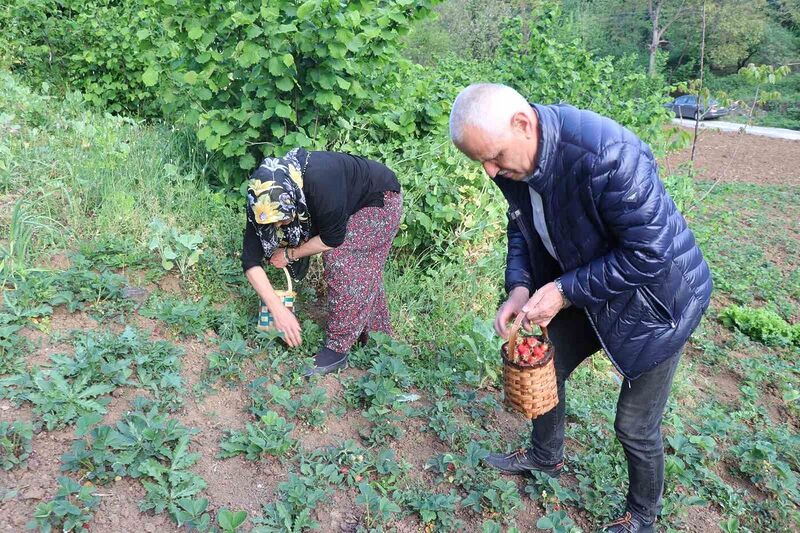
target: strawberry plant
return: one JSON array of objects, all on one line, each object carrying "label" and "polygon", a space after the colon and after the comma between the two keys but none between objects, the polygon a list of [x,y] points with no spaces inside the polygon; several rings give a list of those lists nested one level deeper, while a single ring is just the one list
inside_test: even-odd
[{"label": "strawberry plant", "polygon": [[548,530],[554,533],[579,533],[582,531],[567,514],[565,510],[559,510],[548,514],[542,517],[537,520],[536,527],[543,530]]},{"label": "strawberry plant", "polygon": [[92,383],[92,375],[82,375],[70,382],[56,369],[43,371],[35,367],[30,374],[20,374],[7,379],[0,383],[9,387],[7,394],[18,401],[26,401],[32,403],[34,412],[42,418],[48,430],[62,428],[84,415],[94,413],[103,414],[110,398],[102,396],[114,390],[114,385],[102,383]]},{"label": "strawberry plant", "polygon": [[253,352],[249,349],[243,339],[238,337],[228,340],[222,340],[218,346],[218,350],[210,353],[208,357],[208,365],[204,381],[213,383],[218,379],[230,383],[244,379],[244,374],[242,368],[243,363],[252,356]]},{"label": "strawberry plant", "polygon": [[106,383],[118,386],[130,384],[129,379],[133,372],[131,368],[132,358],[131,345],[123,341],[119,342],[115,335],[107,333],[90,332],[84,334],[78,333],[74,345],[74,352],[73,356],[57,355],[50,356],[54,367],[58,368],[64,377],[74,379],[85,375],[91,383]]},{"label": "strawberry plant", "polygon": [[397,414],[392,408],[386,406],[372,405],[366,411],[362,411],[362,415],[371,425],[359,430],[359,434],[367,445],[371,446],[376,445],[384,445],[394,440],[399,439],[406,433],[402,426],[405,417]]},{"label": "strawberry plant", "polygon": [[30,423],[20,420],[11,423],[5,422],[0,422],[0,466],[5,470],[9,470],[17,466],[25,466],[32,449],[31,441],[33,436],[33,427]]},{"label": "strawberry plant", "polygon": [[462,422],[458,420],[453,411],[454,404],[454,400],[437,400],[432,406],[422,409],[417,415],[428,421],[423,427],[423,431],[433,431],[442,442],[451,445],[462,445],[469,440],[469,433]]},{"label": "strawberry plant", "polygon": [[120,462],[119,451],[125,448],[125,443],[120,433],[110,426],[101,426],[91,430],[88,436],[88,440],[77,440],[73,442],[71,450],[62,456],[62,471],[68,471],[80,473],[82,479],[87,479],[96,484],[102,484],[112,480],[117,476],[126,474],[126,466]]},{"label": "strawberry plant", "polygon": [[428,493],[421,490],[408,490],[399,493],[401,501],[416,512],[426,527],[436,531],[452,531],[463,528],[463,524],[455,517],[456,507],[461,499],[453,490],[449,494],[433,493]]},{"label": "strawberry plant", "polygon": [[223,533],[234,533],[243,524],[247,517],[247,513],[244,511],[231,511],[226,508],[222,508],[217,514],[217,523]]},{"label": "strawberry plant", "polygon": [[[181,521],[187,511],[186,505],[180,505],[188,499],[196,495],[206,487],[206,483],[201,477],[187,469],[197,461],[199,454],[188,452],[189,440],[189,435],[183,435],[177,441],[173,447],[162,450],[165,457],[163,462],[159,461],[152,457],[148,458],[139,465],[138,470],[142,477],[142,484],[146,491],[145,499],[139,503],[139,508],[143,511],[152,510],[157,513],[167,511],[170,517],[181,525]],[[208,521],[202,517],[198,518],[192,513],[190,519]],[[198,507],[193,505],[190,510]]]},{"label": "strawberry plant", "polygon": [[59,488],[54,498],[47,502],[38,503],[34,511],[34,517],[28,525],[30,529],[37,528],[43,533],[58,532],[67,532],[82,529],[91,520],[94,511],[101,499],[97,496],[93,495],[94,487],[90,485],[82,486],[73,479],[66,477],[59,477]]},{"label": "strawberry plant", "polygon": [[[394,450],[387,448],[382,450],[374,457],[371,452],[359,446],[353,440],[348,440],[337,447],[313,452],[309,457],[304,459],[303,465],[322,464],[328,482],[337,485],[343,482],[350,486],[355,487],[370,477],[375,477],[374,486],[378,487],[385,493],[395,489],[400,481],[411,467],[406,463],[397,463]],[[328,465],[334,467],[332,471],[327,470]],[[302,470],[307,475],[311,475],[308,471]]]},{"label": "strawberry plant", "polygon": [[481,466],[481,461],[490,453],[478,443],[470,442],[467,447],[466,453],[462,456],[451,453],[440,454],[429,460],[424,468],[436,472],[439,476],[438,481],[453,484],[469,492],[488,481],[487,471]]},{"label": "strawberry plant", "polygon": [[364,482],[358,484],[359,494],[356,498],[356,504],[365,507],[364,521],[367,528],[374,528],[385,524],[401,511],[400,507],[390,499],[381,495],[368,483]]},{"label": "strawberry plant", "polygon": [[199,498],[195,499],[186,497],[176,500],[174,508],[171,514],[179,527],[184,526],[189,530],[206,531],[209,529],[211,520],[210,514],[206,512],[209,501],[205,498]]},{"label": "strawberry plant", "polygon": [[472,508],[475,512],[482,513],[487,516],[503,520],[504,521],[513,516],[516,511],[521,508],[522,504],[516,484],[512,481],[503,479],[495,480],[487,487],[473,491],[463,500],[462,505]]},{"label": "strawberry plant", "polygon": [[114,427],[102,426],[92,429],[87,439],[73,441],[72,451],[64,455],[62,469],[81,473],[83,477],[103,484],[116,476],[140,477],[142,464],[148,460],[167,461],[173,448],[183,439],[187,439],[193,432],[158,410],[158,404],[147,399],[139,397],[133,401],[132,409]]},{"label": "strawberry plant", "polygon": [[109,271],[96,272],[75,266],[63,271],[50,275],[50,282],[57,292],[46,302],[53,306],[64,305],[70,313],[80,310],[87,311],[94,315],[104,318],[123,314],[131,309],[133,305],[131,301],[124,299],[122,291],[127,282],[124,277]]},{"label": "strawberry plant", "polygon": [[275,385],[270,385],[265,389],[271,398],[267,400],[261,395],[259,387],[253,388],[251,412],[257,416],[262,416],[270,410],[268,406],[272,404],[282,407],[289,418],[298,418],[310,426],[315,427],[323,427],[327,415],[324,408],[329,401],[323,388],[315,386],[308,392],[296,399],[292,399],[292,393],[288,390]]},{"label": "strawberry plant", "polygon": [[320,524],[311,517],[318,504],[326,499],[329,491],[319,486],[319,482],[311,478],[289,474],[288,480],[278,485],[279,495],[275,502],[264,505],[263,510],[263,516],[254,518],[253,522],[255,526],[251,531],[255,533],[275,533],[288,531],[297,532],[319,528]]},{"label": "strawberry plant", "polygon": [[241,454],[250,460],[257,460],[267,456],[282,456],[295,447],[296,443],[289,435],[295,427],[273,411],[268,411],[254,424],[247,424],[245,432],[237,431],[230,431],[220,444],[221,451],[217,455],[222,458],[226,458]]}]

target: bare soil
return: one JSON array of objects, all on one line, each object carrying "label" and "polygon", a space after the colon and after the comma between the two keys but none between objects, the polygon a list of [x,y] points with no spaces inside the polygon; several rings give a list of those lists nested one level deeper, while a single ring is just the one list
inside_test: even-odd
[{"label": "bare soil", "polygon": [[[699,172],[700,179],[765,184],[785,184],[796,185],[800,184],[800,141],[777,139],[737,133],[722,132],[705,130],[699,133],[695,158],[695,165]],[[668,172],[690,159],[691,147],[672,154],[661,162],[663,169]]]}]

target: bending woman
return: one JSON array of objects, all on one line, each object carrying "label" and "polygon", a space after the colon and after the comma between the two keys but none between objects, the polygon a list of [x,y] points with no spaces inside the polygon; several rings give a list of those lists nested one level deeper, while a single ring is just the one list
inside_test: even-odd
[{"label": "bending woman", "polygon": [[322,253],[325,281],[328,287],[328,315],[324,347],[315,355],[315,367],[307,371],[306,376],[329,373],[345,366],[349,351],[356,341],[365,342],[371,331],[393,334],[383,283],[383,269],[402,215],[402,197],[399,183],[394,173],[382,164],[345,153],[309,151],[297,147],[281,158],[266,158],[250,177],[247,198],[247,222],[243,245],[242,264],[246,277],[274,317],[275,325],[290,346],[301,345],[301,328],[294,314],[284,306],[272,287],[261,265],[265,257],[278,269],[301,258]]}]

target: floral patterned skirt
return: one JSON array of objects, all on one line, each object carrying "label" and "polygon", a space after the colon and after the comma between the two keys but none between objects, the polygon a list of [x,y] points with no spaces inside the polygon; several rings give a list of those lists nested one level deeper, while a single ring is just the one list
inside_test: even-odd
[{"label": "floral patterned skirt", "polygon": [[323,253],[324,275],[328,290],[328,315],[325,347],[340,353],[347,353],[360,337],[374,331],[392,334],[392,330],[383,282],[383,270],[394,238],[398,231],[402,212],[402,194],[395,192],[384,192],[384,207],[364,207],[349,218],[344,243],[338,247]]}]

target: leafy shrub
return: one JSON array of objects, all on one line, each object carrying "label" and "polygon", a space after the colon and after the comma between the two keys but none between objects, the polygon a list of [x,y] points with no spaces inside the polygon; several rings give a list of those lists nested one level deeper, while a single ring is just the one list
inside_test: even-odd
[{"label": "leafy shrub", "polygon": [[757,309],[739,306],[729,306],[720,313],[720,318],[726,327],[738,329],[753,339],[768,345],[788,346],[793,345],[800,346],[800,325],[792,325],[786,322],[780,315],[768,309],[761,308]]},{"label": "leafy shrub", "polygon": [[541,103],[565,102],[579,107],[591,109],[616,120],[649,141],[662,137],[662,124],[669,118],[663,105],[666,99],[666,86],[661,79],[651,79],[635,65],[632,59],[620,60],[611,57],[597,58],[577,41],[563,42],[559,35],[561,28],[558,23],[560,8],[553,3],[545,2],[528,21],[518,17],[507,22],[503,31],[504,38],[498,50],[494,64],[498,79],[516,88],[531,101]]},{"label": "leafy shrub", "polygon": [[167,226],[161,220],[153,220],[151,224],[152,237],[149,243],[149,250],[157,251],[161,259],[161,266],[168,271],[177,265],[181,276],[184,280],[190,268],[197,264],[203,251],[200,246],[203,242],[203,237],[198,233],[179,233],[176,228]]}]

